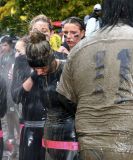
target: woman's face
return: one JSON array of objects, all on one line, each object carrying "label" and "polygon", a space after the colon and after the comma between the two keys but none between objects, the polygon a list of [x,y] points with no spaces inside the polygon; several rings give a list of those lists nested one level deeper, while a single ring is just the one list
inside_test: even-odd
[{"label": "woman's face", "polygon": [[46,22],[41,21],[37,21],[37,22],[34,23],[36,24],[33,24],[31,32],[37,30],[45,34],[48,41],[49,41],[50,37],[50,33],[49,24]]},{"label": "woman's face", "polygon": [[81,31],[79,26],[75,24],[71,23],[66,23],[63,28],[63,33],[66,41],[70,49],[74,47],[84,36],[85,32],[84,30]]},{"label": "woman's face", "polygon": [[25,45],[26,46],[25,42],[24,42],[20,40],[21,41],[18,40],[15,46],[15,57],[18,57],[20,55],[24,55],[25,53],[25,47],[26,49]]},{"label": "woman's face", "polygon": [[37,67],[33,69],[37,72],[38,75],[48,75],[46,74],[51,73],[56,70],[57,63],[55,59],[53,62],[52,60],[52,63],[50,65],[42,67]]},{"label": "woman's face", "polygon": [[7,42],[3,42],[2,44],[1,42],[1,47],[2,53],[7,53],[11,52],[12,48]]},{"label": "woman's face", "polygon": [[49,71],[49,66],[44,66],[46,67],[42,67],[34,68],[34,69],[37,73],[39,75],[47,75]]}]

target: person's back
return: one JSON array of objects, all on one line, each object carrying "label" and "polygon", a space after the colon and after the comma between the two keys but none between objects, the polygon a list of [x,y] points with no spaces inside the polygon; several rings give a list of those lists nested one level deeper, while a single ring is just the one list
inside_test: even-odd
[{"label": "person's back", "polygon": [[[132,17],[123,20],[123,15],[117,16],[121,18],[118,21],[111,21],[105,17],[106,18],[104,22],[105,28],[97,33],[94,37],[85,39],[76,46],[71,53],[69,60],[66,64],[64,68],[64,72],[62,75],[61,81],[57,89],[60,94],[65,96],[68,99],[77,104],[76,121],[76,130],[78,134],[78,138],[80,145],[80,155],[82,160],[95,160],[99,159],[114,160],[131,160],[133,156],[132,152],[133,152],[132,146],[133,142],[132,132],[133,130],[132,124],[133,112],[132,102],[133,98],[132,92],[133,82],[132,76],[133,72],[132,66],[133,62],[133,38]],[[119,0],[116,3],[116,0],[104,0],[104,5],[112,7],[114,4],[117,6]],[[133,10],[131,1],[122,1],[121,5],[124,10],[128,6],[132,10]],[[111,14],[112,20],[114,18]]]},{"label": "person's back", "polygon": [[[90,43],[86,40],[85,44],[81,44],[85,50],[80,50],[72,55],[72,64],[70,60],[70,62],[72,73],[73,73],[72,80],[74,79],[74,83],[73,88],[76,96],[75,101],[79,100],[77,108],[76,125],[76,129],[79,134],[82,133],[91,135],[88,139],[88,135],[82,139],[79,135],[80,140],[85,142],[85,148],[89,146],[90,148],[95,145],[99,148],[106,147],[104,148],[112,149],[112,144],[116,141],[116,137],[119,143],[119,133],[114,139],[111,135],[110,131],[112,130],[112,134],[116,133],[123,128],[124,122],[126,119],[126,123],[129,123],[126,116],[133,116],[132,112],[130,112],[133,108],[129,106],[133,99],[132,94],[132,69],[133,57],[132,59],[133,47],[133,42],[132,38],[133,34],[133,28],[126,26],[120,27],[118,26],[111,31],[106,38],[107,31],[99,33]],[[95,144],[92,141],[93,137],[97,135],[97,132],[101,133],[96,141],[95,137]],[[131,121],[129,125],[124,126],[125,130],[128,132],[132,122]],[[108,136],[104,135],[109,134],[111,141],[108,146],[107,144]],[[117,116],[122,113],[121,117]],[[117,111],[115,107],[119,107],[118,108]],[[116,35],[118,31],[120,32]],[[121,106],[121,102],[123,105]],[[81,62],[80,64],[79,59]]]}]

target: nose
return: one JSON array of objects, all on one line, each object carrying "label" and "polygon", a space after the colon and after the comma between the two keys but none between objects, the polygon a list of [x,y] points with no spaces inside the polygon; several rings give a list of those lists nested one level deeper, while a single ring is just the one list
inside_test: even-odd
[{"label": "nose", "polygon": [[63,36],[66,38],[69,39],[72,37],[72,34],[69,32]]}]

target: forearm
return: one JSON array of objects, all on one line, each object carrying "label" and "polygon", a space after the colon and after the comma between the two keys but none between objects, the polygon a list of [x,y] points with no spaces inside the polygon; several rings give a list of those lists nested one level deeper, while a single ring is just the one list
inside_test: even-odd
[{"label": "forearm", "polygon": [[30,77],[23,83],[22,87],[23,85],[24,90],[28,92],[32,89],[33,85],[33,81],[31,77]]}]

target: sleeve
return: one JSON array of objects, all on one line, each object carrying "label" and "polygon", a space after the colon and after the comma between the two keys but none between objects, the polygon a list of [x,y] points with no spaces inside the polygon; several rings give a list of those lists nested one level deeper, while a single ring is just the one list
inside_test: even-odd
[{"label": "sleeve", "polygon": [[7,90],[5,81],[0,77],[0,118],[4,117],[5,114],[7,110]]},{"label": "sleeve", "polygon": [[77,104],[72,102],[72,101],[69,100],[64,96],[58,93],[58,98],[61,105],[66,111],[72,115],[75,115],[77,108]]},{"label": "sleeve", "polygon": [[76,96],[74,91],[73,80],[72,73],[72,69],[70,61],[67,61],[64,66],[64,68],[61,76],[60,81],[57,86],[57,92],[66,97],[66,98],[74,103],[76,103]]},{"label": "sleeve", "polygon": [[26,101],[29,95],[29,92],[26,92],[23,87],[22,85],[25,80],[30,76],[30,74],[29,65],[28,67],[26,63],[23,63],[23,64],[19,61],[22,60],[18,58],[20,57],[17,57],[15,63],[13,73],[13,78],[11,87],[11,91],[12,97],[14,102],[18,104],[23,102]]}]

